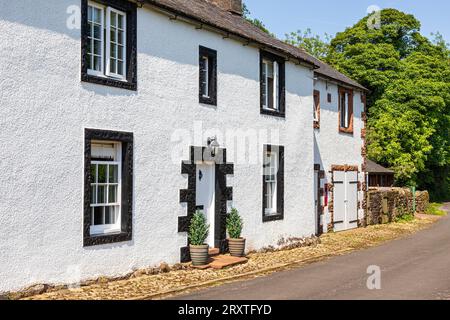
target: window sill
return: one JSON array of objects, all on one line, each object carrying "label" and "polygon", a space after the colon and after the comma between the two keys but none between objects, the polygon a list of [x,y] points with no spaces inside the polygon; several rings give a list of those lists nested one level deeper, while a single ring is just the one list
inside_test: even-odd
[{"label": "window sill", "polygon": [[263,218],[263,222],[268,222],[284,220],[284,215],[282,214],[278,214],[279,213],[275,214],[269,215],[264,214]]},{"label": "window sill", "polygon": [[138,84],[129,82],[129,81],[117,79],[115,78],[103,76],[98,76],[92,75],[85,73],[87,74],[82,74],[81,80],[84,82],[93,83],[95,84],[107,86],[119,88],[128,90],[137,91],[137,85]]},{"label": "window sill", "polygon": [[110,229],[101,230],[99,229],[96,230],[91,227],[90,234],[91,237],[99,237],[103,236],[116,235],[121,233],[121,232],[120,228]]},{"label": "window sill", "polygon": [[263,115],[267,115],[275,117],[284,118],[285,118],[285,113],[282,113],[282,112],[269,109],[262,108],[261,107],[260,112]]},{"label": "window sill", "polygon": [[84,238],[84,247],[96,246],[101,245],[115,243],[131,241],[132,237],[131,232],[117,232],[117,233],[93,235]]},{"label": "window sill", "polygon": [[340,127],[339,130],[340,133],[346,134],[353,135],[354,132],[352,127],[348,128],[346,128]]},{"label": "window sill", "polygon": [[199,103],[202,104],[217,106],[217,99],[213,97],[211,97],[199,96]]}]

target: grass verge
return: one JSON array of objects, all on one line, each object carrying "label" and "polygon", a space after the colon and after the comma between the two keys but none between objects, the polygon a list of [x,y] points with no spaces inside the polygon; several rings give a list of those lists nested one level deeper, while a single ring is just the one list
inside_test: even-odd
[{"label": "grass verge", "polygon": [[447,214],[445,211],[440,209],[441,208],[443,204],[441,203],[430,203],[427,209],[426,210],[426,214],[438,216],[446,216]]}]

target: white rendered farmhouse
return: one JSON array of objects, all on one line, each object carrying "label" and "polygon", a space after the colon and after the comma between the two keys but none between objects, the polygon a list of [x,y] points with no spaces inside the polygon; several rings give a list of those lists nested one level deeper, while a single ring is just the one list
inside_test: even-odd
[{"label": "white rendered farmhouse", "polygon": [[[187,230],[194,211],[203,210],[210,224],[209,245],[224,252],[227,248],[225,218],[231,207],[237,208],[243,218],[248,250],[260,249],[291,237],[307,237],[332,229],[340,230],[355,227],[364,216],[362,183],[364,178],[363,135],[364,88],[300,50],[273,38],[244,20],[239,0],[152,0],[139,1],[117,0],[24,0],[0,2],[0,125],[1,156],[0,161],[0,292],[17,290],[36,283],[65,284],[98,277],[123,275],[134,269],[166,263],[189,261]],[[315,89],[320,93],[320,112],[314,97]],[[333,211],[326,206],[326,201],[333,204]]]}]

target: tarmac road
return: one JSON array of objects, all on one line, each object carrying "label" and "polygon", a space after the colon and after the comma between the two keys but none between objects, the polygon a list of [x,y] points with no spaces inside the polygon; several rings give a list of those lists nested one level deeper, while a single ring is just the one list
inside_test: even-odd
[{"label": "tarmac road", "polygon": [[[175,297],[175,299],[198,300],[298,300],[310,299],[327,300],[354,299],[443,299],[450,300],[450,214],[438,222],[429,229],[421,231],[406,238],[390,242],[378,247],[368,249],[337,257],[296,269],[275,273],[271,275],[246,281],[228,284],[191,293],[187,295]],[[375,270],[379,267],[381,271],[380,283],[381,289],[369,290],[367,284],[368,278],[374,273],[368,274],[369,266],[374,266]],[[446,203],[445,208],[450,213],[450,203]],[[376,281],[370,283],[377,285]]]}]

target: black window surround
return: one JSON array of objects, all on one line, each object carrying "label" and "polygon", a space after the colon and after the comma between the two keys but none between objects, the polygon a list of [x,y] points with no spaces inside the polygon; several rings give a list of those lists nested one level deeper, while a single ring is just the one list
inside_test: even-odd
[{"label": "black window surround", "polygon": [[282,220],[284,219],[284,167],[285,151],[284,146],[264,145],[263,150],[263,159],[268,152],[278,152],[278,161],[277,184],[277,213],[270,215],[266,215],[265,210],[266,203],[265,202],[265,196],[267,192],[266,187],[264,172],[263,170],[262,181],[263,184],[262,189],[262,214],[263,222],[266,222]]},{"label": "black window surround", "polygon": [[[217,52],[218,51],[201,46],[199,48],[199,103],[217,106]],[[203,59],[204,56],[208,57],[208,79],[205,79],[204,80],[205,73],[201,70],[204,64]],[[202,84],[207,80],[208,86],[208,97],[204,97],[202,90]]]},{"label": "black window surround", "polygon": [[[285,59],[272,53],[265,51],[261,50],[260,53],[260,113],[266,115],[278,117],[285,118],[286,114],[286,103],[285,98],[286,94],[285,83]],[[263,93],[264,89],[263,62],[264,60],[275,61],[278,63],[279,67],[279,110],[269,110],[264,107],[264,100]]]},{"label": "black window surround", "polygon": [[[84,166],[84,208],[83,231],[83,245],[86,247],[114,243],[123,242],[132,240],[132,210],[133,188],[133,133],[92,129],[85,129],[85,143]],[[91,236],[90,232],[91,220],[91,208],[90,204],[91,198],[91,187],[90,183],[91,179],[91,145],[93,140],[100,141],[113,141],[122,143],[122,187],[121,210],[121,232],[111,234]]]},{"label": "black window surround", "polygon": [[[203,147],[198,147],[190,146],[190,157],[188,161],[182,161],[181,173],[188,175],[188,189],[184,189],[180,190],[180,203],[187,203],[187,215],[178,218],[178,230],[180,233],[188,232],[191,220],[196,211],[196,197],[197,165],[198,161],[202,162],[206,161],[211,162],[215,162],[215,211],[215,240],[216,246],[222,254],[228,252],[228,243],[226,236],[227,201],[233,201],[233,187],[227,187],[226,176],[234,174],[234,165],[227,162],[227,150],[221,148],[213,157],[209,148]],[[188,245],[180,249],[182,263],[191,261],[189,246]]]},{"label": "black window surround", "polygon": [[126,22],[126,81],[117,80],[113,78],[107,77],[96,76],[88,74],[87,55],[88,57],[88,0],[81,0],[81,81],[86,82],[136,91],[137,89],[137,5],[126,0],[95,0],[94,2],[117,9],[126,13],[127,17]]}]

